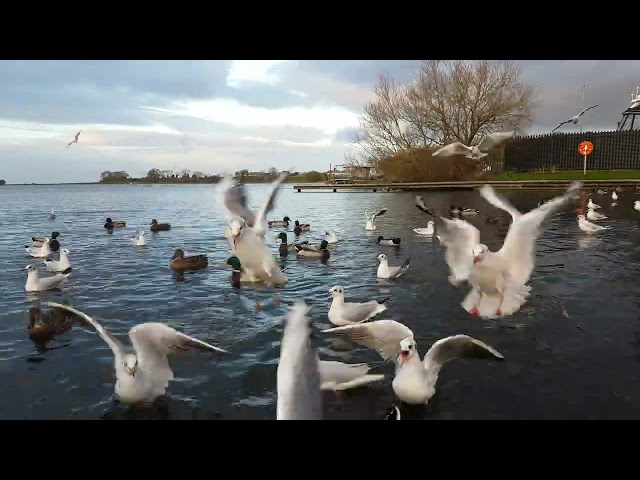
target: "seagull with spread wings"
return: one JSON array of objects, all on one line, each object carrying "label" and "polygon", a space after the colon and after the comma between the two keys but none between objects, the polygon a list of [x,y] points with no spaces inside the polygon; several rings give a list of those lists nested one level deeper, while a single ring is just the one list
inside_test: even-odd
[{"label": "seagull with spread wings", "polygon": [[272,184],[272,190],[260,210],[256,213],[249,210],[247,205],[248,201],[243,184],[237,182],[231,177],[226,177],[218,183],[218,197],[223,206],[229,221],[224,233],[235,255],[240,260],[247,281],[261,281],[274,285],[282,285],[288,282],[287,277],[283,274],[270,251],[266,247],[264,240],[267,229],[266,217],[274,208],[278,193],[282,183],[288,175],[285,171]]},{"label": "seagull with spread wings", "polygon": [[531,288],[527,284],[535,266],[536,241],[544,230],[545,221],[561,208],[581,186],[581,182],[573,182],[563,196],[556,197],[537,208],[523,214],[501,197],[488,185],[483,186],[480,191],[482,197],[496,207],[512,215],[512,222],[502,247],[499,251],[493,252],[484,244],[480,243],[480,233],[476,227],[463,220],[446,218],[433,212],[426,207],[422,197],[416,196],[416,207],[435,218],[441,242],[446,249],[445,258],[451,273],[449,280],[454,286],[466,281],[473,287],[461,304],[470,314],[488,318],[492,318],[510,315],[518,311],[528,298]]},{"label": "seagull with spread wings", "polygon": [[81,132],[80,130],[75,136],[74,140],[68,143],[67,147],[68,147],[74,143],[78,143],[78,139]]},{"label": "seagull with spread wings", "polygon": [[139,324],[132,327],[128,332],[133,347],[126,346],[111,334],[94,319],[71,306],[47,301],[48,306],[61,308],[69,311],[77,315],[94,328],[100,336],[109,346],[114,354],[114,364],[116,376],[115,392],[121,401],[128,404],[151,403],[160,396],[165,394],[169,381],[174,380],[174,374],[169,365],[167,355],[191,348],[227,353],[227,351],[177,331],[166,324],[153,322]]},{"label": "seagull with spread wings", "polygon": [[564,121],[554,128],[551,133],[555,132],[557,130],[563,125],[568,123],[572,123],[576,125],[577,125],[579,121],[579,117],[581,117],[585,112],[598,106],[599,105],[595,105],[584,109],[578,114],[572,117],[571,119]]},{"label": "seagull with spread wings", "polygon": [[450,156],[463,155],[467,158],[478,160],[487,156],[489,151],[505,141],[511,138],[515,135],[515,131],[508,132],[496,132],[486,135],[478,145],[469,147],[460,142],[455,142],[442,147],[434,152],[431,156],[441,156],[446,157]]},{"label": "seagull with spread wings", "polygon": [[439,340],[434,343],[421,361],[417,349],[417,345],[412,331],[402,323],[392,320],[380,320],[367,323],[363,323],[326,329],[321,332],[344,336],[357,344],[373,349],[386,361],[393,360],[396,368],[392,388],[399,399],[409,404],[426,404],[435,393],[435,386],[442,366],[449,361],[459,358],[503,359],[502,355],[492,347],[472,337],[465,335],[454,335]]}]

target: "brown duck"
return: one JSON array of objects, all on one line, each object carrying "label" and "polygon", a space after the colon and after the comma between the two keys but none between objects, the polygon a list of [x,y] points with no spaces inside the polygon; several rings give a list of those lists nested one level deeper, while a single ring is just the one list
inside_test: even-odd
[{"label": "brown duck", "polygon": [[59,307],[55,307],[44,313],[40,307],[33,307],[29,309],[29,322],[27,327],[29,338],[36,343],[41,344],[45,344],[55,336],[63,333],[71,329],[74,322],[78,317],[72,313]]},{"label": "brown duck", "polygon": [[153,219],[150,226],[150,230],[153,232],[163,231],[167,231],[171,229],[171,225],[167,223],[160,223],[155,219]]},{"label": "brown duck", "polygon": [[197,255],[185,257],[183,249],[177,249],[171,259],[170,266],[173,270],[181,271],[184,270],[195,270],[205,268],[208,266],[208,257],[205,255]]}]

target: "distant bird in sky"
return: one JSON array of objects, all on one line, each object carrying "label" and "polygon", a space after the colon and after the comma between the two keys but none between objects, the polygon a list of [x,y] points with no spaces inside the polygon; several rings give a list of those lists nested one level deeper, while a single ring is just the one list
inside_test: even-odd
[{"label": "distant bird in sky", "polygon": [[78,139],[81,132],[80,130],[75,136],[74,140],[68,143],[67,147],[74,143],[78,143]]},{"label": "distant bird in sky", "polygon": [[460,142],[455,142],[442,147],[433,153],[433,156],[446,156],[464,155],[468,158],[478,160],[487,156],[489,151],[501,143],[511,138],[515,135],[515,131],[509,132],[497,132],[491,133],[485,136],[480,143],[476,146],[469,147]]},{"label": "distant bird in sky", "polygon": [[587,111],[598,106],[599,105],[595,105],[590,107],[589,107],[582,110],[581,112],[570,119],[561,123],[556,127],[552,130],[552,133],[556,131],[558,129],[563,125],[568,123],[572,123],[576,125],[578,124],[579,118],[580,117]]}]

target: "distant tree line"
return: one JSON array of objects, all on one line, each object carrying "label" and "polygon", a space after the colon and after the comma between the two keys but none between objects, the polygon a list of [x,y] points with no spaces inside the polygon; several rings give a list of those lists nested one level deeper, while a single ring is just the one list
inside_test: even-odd
[{"label": "distant tree line", "polygon": [[[131,177],[126,171],[105,171],[101,173],[99,183],[113,184],[132,183],[168,183],[207,184],[218,183],[222,177],[217,174],[208,174],[198,171],[191,172],[189,169],[184,169],[178,172],[171,170],[164,170],[153,168],[147,172],[147,176],[139,178]],[[246,169],[241,170],[234,173],[234,178],[245,183],[268,183],[274,181],[280,173],[277,169],[272,167],[266,171],[252,172]],[[326,174],[316,171],[308,172],[290,172],[285,182],[302,182],[309,183],[325,181],[327,178]]]},{"label": "distant tree line", "polygon": [[2,186],[6,185],[6,181],[4,179],[0,179],[0,186]]}]

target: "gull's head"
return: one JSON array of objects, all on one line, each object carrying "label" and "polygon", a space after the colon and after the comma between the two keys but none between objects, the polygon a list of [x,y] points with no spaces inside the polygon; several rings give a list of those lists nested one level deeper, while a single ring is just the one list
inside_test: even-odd
[{"label": "gull's head", "polygon": [[143,237],[145,236],[145,232],[142,230],[139,231],[139,236]]},{"label": "gull's head", "polygon": [[237,244],[242,234],[245,227],[245,220],[239,217],[234,217],[229,224],[229,230],[234,242],[234,250],[237,246]]},{"label": "gull's head", "polygon": [[428,222],[427,226],[430,228],[434,226],[435,224],[436,223],[432,220]]},{"label": "gull's head", "polygon": [[37,269],[36,265],[32,264],[30,264],[26,266],[25,269],[26,270],[30,273],[37,271]]},{"label": "gull's head", "polygon": [[639,205],[640,204],[640,200],[636,200],[635,202],[634,200],[634,205]]},{"label": "gull's head", "polygon": [[477,244],[472,250],[472,254],[474,258],[474,264],[475,264],[482,261],[484,257],[489,250],[487,246],[484,244]]},{"label": "gull's head", "polygon": [[381,262],[386,262],[387,260],[387,256],[385,254],[381,254],[377,257],[380,263]]},{"label": "gull's head", "polygon": [[329,290],[329,295],[332,297],[340,297],[344,295],[344,290],[342,286],[338,285],[336,285]]},{"label": "gull's head", "polygon": [[124,368],[125,372],[132,377],[135,376],[137,368],[137,359],[136,355],[132,354],[126,354],[123,360]]},{"label": "gull's head", "polygon": [[71,252],[66,248],[62,248],[61,252],[65,254],[69,254]]},{"label": "gull's head", "polygon": [[407,337],[400,341],[400,352],[398,356],[398,361],[401,366],[415,354],[416,350],[416,344],[415,340],[411,337]]},{"label": "gull's head", "polygon": [[585,216],[584,214],[580,214],[579,216],[578,214],[578,220],[580,221],[585,220]]}]

